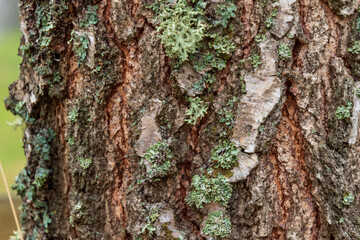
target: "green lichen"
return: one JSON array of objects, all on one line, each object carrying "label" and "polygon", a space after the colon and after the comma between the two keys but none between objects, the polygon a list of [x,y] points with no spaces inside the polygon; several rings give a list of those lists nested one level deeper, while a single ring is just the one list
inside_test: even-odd
[{"label": "green lichen", "polygon": [[159,14],[157,18],[159,25],[156,30],[161,33],[160,38],[164,46],[169,57],[177,59],[181,62],[186,61],[191,53],[194,53],[203,39],[207,28],[208,28],[206,22],[199,17],[204,14],[202,10],[190,7],[185,0],[180,0],[170,4],[165,4],[164,1],[157,1],[164,4],[159,5]]},{"label": "green lichen", "polygon": [[44,167],[38,167],[36,171],[33,183],[37,188],[39,188],[46,182],[48,177],[51,172],[51,170],[43,168]]},{"label": "green lichen", "polygon": [[91,25],[95,25],[97,24],[99,20],[96,13],[98,8],[98,6],[96,5],[94,6],[88,6],[88,8],[86,16],[84,20],[80,21],[80,26],[81,28],[85,28]]},{"label": "green lichen", "polygon": [[216,202],[224,206],[228,203],[232,193],[232,189],[228,179],[219,173],[216,177],[212,177],[208,178],[207,176],[201,175],[195,175],[192,180],[191,190],[187,198],[186,197],[186,202],[191,206],[195,205],[198,208],[202,208],[204,204],[208,204],[212,202]]},{"label": "green lichen", "polygon": [[148,166],[146,170],[147,177],[152,178],[163,177],[167,175],[170,171],[170,170],[173,165],[173,155],[171,150],[167,142],[166,141],[162,141],[155,144],[148,148],[141,163],[143,165],[148,164]]},{"label": "green lichen", "polygon": [[280,44],[279,46],[278,53],[280,60],[282,60],[291,58],[292,54],[292,51],[290,49],[288,45],[284,44]]},{"label": "green lichen", "polygon": [[188,117],[184,120],[188,123],[194,125],[196,124],[198,118],[204,117],[206,113],[208,108],[207,104],[198,97],[194,97],[196,98],[191,98],[189,99],[190,103],[190,107],[189,108],[186,112],[185,115]]},{"label": "green lichen", "polygon": [[226,141],[223,141],[212,149],[211,154],[211,162],[212,162],[216,163],[215,167],[217,168],[230,169],[237,163],[238,159],[239,151],[237,147],[236,147],[234,143],[224,140]]},{"label": "green lichen", "polygon": [[143,233],[148,232],[149,235],[151,236],[156,229],[153,225],[156,221],[160,215],[158,207],[155,206],[151,208],[150,213],[147,217],[147,224],[143,227],[142,231]]},{"label": "green lichen", "polygon": [[336,118],[340,120],[345,119],[346,119],[350,118],[351,114],[352,105],[350,102],[346,105],[348,106],[339,106],[336,111],[335,114]]},{"label": "green lichen", "polygon": [[47,162],[50,161],[50,151],[51,147],[50,142],[54,139],[55,135],[54,131],[51,129],[47,130],[43,129],[34,137],[33,141],[34,149],[34,153],[37,157],[41,163],[45,161]]},{"label": "green lichen", "polygon": [[68,43],[72,43],[73,45],[72,49],[74,52],[78,60],[78,66],[85,62],[87,55],[87,51],[89,47],[89,39],[87,35],[85,34],[81,35],[74,31],[72,31],[71,36],[72,36]]},{"label": "green lichen", "polygon": [[257,54],[253,54],[250,58],[252,66],[256,69],[261,65],[260,56]]},{"label": "green lichen", "polygon": [[210,213],[209,215],[205,221],[205,224],[203,230],[204,234],[212,236],[216,238],[225,238],[229,236],[231,232],[231,225],[230,218],[224,217],[224,213],[220,210]]},{"label": "green lichen", "polygon": [[85,170],[89,168],[92,162],[92,159],[90,158],[77,157],[79,158],[77,159],[80,164],[81,167]]},{"label": "green lichen", "polygon": [[348,52],[352,53],[353,54],[359,54],[360,50],[360,41],[356,41],[349,49],[348,47]]},{"label": "green lichen", "polygon": [[348,194],[343,196],[343,201],[341,202],[345,205],[350,205],[355,199],[355,197],[350,193]]},{"label": "green lichen", "polygon": [[359,99],[360,97],[360,87],[355,90],[355,94]]},{"label": "green lichen", "polygon": [[216,28],[218,26],[227,27],[228,24],[230,19],[234,18],[236,16],[235,13],[237,9],[235,4],[233,2],[229,1],[225,2],[227,3],[219,4],[215,7],[216,19],[213,24]]},{"label": "green lichen", "polygon": [[70,146],[73,146],[75,143],[74,137],[70,137],[67,141]]},{"label": "green lichen", "polygon": [[9,240],[21,240],[20,236],[18,231],[13,231],[13,235],[11,236],[10,236]]},{"label": "green lichen", "polygon": [[209,47],[213,48],[217,53],[217,54],[230,55],[236,48],[235,44],[233,43],[228,35],[222,36],[220,34],[216,33],[217,34],[212,34],[208,36],[213,39],[209,43]]},{"label": "green lichen", "polygon": [[50,165],[50,158],[51,142],[55,136],[54,132],[50,129],[42,129],[34,136],[29,136],[28,141],[32,146],[33,151],[31,153],[32,164],[37,164],[33,167],[37,170],[35,171],[26,166],[16,178],[12,188],[17,191],[18,195],[20,195],[23,200],[22,209],[20,216],[24,223],[30,219],[35,225],[32,232],[27,235],[34,237],[38,236],[37,228],[42,229],[47,233],[49,224],[52,222],[51,217],[52,214],[49,211],[47,203],[41,195],[41,192],[48,190],[44,187],[49,178],[51,172]]},{"label": "green lichen", "polygon": [[277,17],[278,11],[278,9],[276,8],[271,12],[270,17],[267,18],[265,22],[265,26],[268,28],[271,28],[273,23],[273,19],[276,15]]},{"label": "green lichen", "polygon": [[69,120],[71,124],[73,124],[77,122],[77,118],[79,114],[79,110],[77,109],[73,109],[73,110],[69,112],[68,117]]},{"label": "green lichen", "polygon": [[258,35],[255,36],[255,41],[259,43],[260,42],[262,42],[266,40],[266,38],[265,34],[261,31]]}]

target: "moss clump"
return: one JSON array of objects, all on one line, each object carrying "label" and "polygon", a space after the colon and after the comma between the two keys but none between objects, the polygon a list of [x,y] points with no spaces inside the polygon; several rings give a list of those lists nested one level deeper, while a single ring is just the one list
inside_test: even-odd
[{"label": "moss clump", "polygon": [[166,176],[170,171],[170,169],[173,165],[172,160],[173,162],[173,157],[171,149],[170,149],[168,144],[166,141],[162,141],[155,144],[148,148],[141,163],[143,165],[148,164],[147,171],[147,177],[151,178],[162,177]]},{"label": "moss clump", "polygon": [[191,98],[189,99],[190,103],[190,107],[189,108],[186,112],[185,114],[187,117],[188,118],[184,120],[188,123],[194,125],[196,124],[198,118],[203,117],[204,117],[206,112],[207,112],[208,106],[198,97],[194,97],[196,98]]},{"label": "moss clump", "polygon": [[336,111],[335,114],[336,118],[340,120],[345,119],[346,119],[350,118],[351,114],[352,104],[350,103],[348,103],[347,106],[339,106]]},{"label": "moss clump", "polygon": [[225,217],[224,218],[223,212],[221,210],[210,213],[208,217],[205,221],[205,225],[203,229],[204,234],[212,236],[216,238],[224,238],[228,237],[231,232],[231,223],[229,218]]},{"label": "moss clump", "polygon": [[167,53],[171,58],[178,59],[182,62],[188,59],[189,54],[194,53],[205,35],[205,32],[208,26],[200,17],[204,14],[202,10],[190,7],[185,0],[180,0],[170,5],[164,3],[164,1],[158,1],[160,4],[158,9],[160,14],[156,17],[160,23],[156,30],[161,32],[160,38],[165,47]]},{"label": "moss clump", "polygon": [[192,180],[192,184],[191,186],[192,190],[186,199],[187,203],[191,206],[195,205],[198,208],[202,208],[204,204],[208,204],[212,202],[216,202],[224,206],[228,203],[232,193],[232,189],[228,179],[219,173],[217,177],[209,178],[203,175],[195,175]]},{"label": "moss clump", "polygon": [[211,156],[211,161],[216,163],[215,167],[218,168],[229,169],[231,168],[237,163],[238,159],[239,151],[236,147],[234,143],[227,141],[223,141],[212,149]]}]

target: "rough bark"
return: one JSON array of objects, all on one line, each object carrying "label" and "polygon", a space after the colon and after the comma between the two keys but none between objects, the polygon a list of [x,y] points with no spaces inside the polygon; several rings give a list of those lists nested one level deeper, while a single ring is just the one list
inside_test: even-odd
[{"label": "rough bark", "polygon": [[[196,60],[185,61],[178,65],[162,42],[155,10],[150,8],[154,2],[143,0],[70,1],[62,0],[39,1],[21,0],[20,5],[22,38],[19,52],[23,57],[20,78],[9,87],[10,95],[5,101],[6,107],[15,114],[22,116],[26,125],[23,139],[27,165],[18,178],[16,187],[23,200],[22,226],[28,239],[217,239],[204,231],[207,220],[212,212],[220,210],[231,221],[231,233],[225,239],[357,239],[360,235],[358,211],[359,205],[359,113],[360,19],[357,0],[285,0],[273,1],[235,0],[235,17],[228,18],[231,25],[216,28],[228,35],[237,48],[225,59],[226,66],[220,70],[212,70],[216,79],[214,83],[200,82],[201,87],[194,87],[208,70],[195,71]],[[233,189],[229,201],[223,205],[215,201],[198,208],[189,204],[188,196],[193,189],[193,176],[202,175],[210,179],[220,173],[228,179]],[[156,178],[149,177],[149,163],[145,161],[148,149],[160,142],[166,142],[172,154],[170,170]],[[230,169],[215,167],[211,156],[213,148],[225,141],[231,141],[237,148],[237,163]],[[195,95],[208,106],[206,113],[191,124],[186,114]],[[205,14],[214,17],[214,9],[223,1],[206,1]],[[256,67],[258,54],[262,63]],[[194,7],[193,1],[188,1],[187,6]],[[208,44],[206,37],[199,44]]]}]

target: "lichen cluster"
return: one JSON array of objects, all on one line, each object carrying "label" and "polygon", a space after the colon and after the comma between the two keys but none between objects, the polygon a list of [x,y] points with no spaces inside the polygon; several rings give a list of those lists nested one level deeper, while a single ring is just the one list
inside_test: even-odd
[{"label": "lichen cluster", "polygon": [[220,210],[221,211],[216,211],[209,214],[209,215],[205,221],[205,225],[203,229],[203,231],[206,235],[210,235],[215,237],[218,238],[222,238],[226,237],[230,234],[231,230],[231,224],[230,219],[224,216],[222,211]]},{"label": "lichen cluster", "polygon": [[51,146],[50,144],[53,140],[55,136],[54,132],[50,129],[43,129],[26,141],[32,146],[31,158],[33,163],[37,165],[34,171],[27,165],[16,178],[12,188],[17,191],[18,195],[24,200],[22,204],[22,211],[20,215],[22,221],[26,221],[27,218],[33,218],[35,225],[31,234],[33,237],[38,236],[38,229],[44,229],[46,233],[51,220],[51,214],[48,207],[47,200],[41,196],[41,192],[46,191],[45,185],[52,171],[50,168],[51,164],[51,159],[50,154]]},{"label": "lichen cluster", "polygon": [[186,199],[187,203],[191,206],[195,205],[198,208],[202,208],[204,204],[208,204],[212,202],[216,202],[224,206],[227,204],[231,196],[232,190],[231,186],[227,178],[220,173],[215,177],[210,177],[203,175],[195,175],[192,180],[192,189]]},{"label": "lichen cluster", "polygon": [[169,172],[174,163],[173,162],[173,155],[171,150],[167,142],[166,141],[162,141],[155,144],[148,148],[141,163],[142,165],[147,166],[146,169],[146,174],[149,179],[162,177],[167,176]]},{"label": "lichen cluster", "polygon": [[[188,97],[189,106],[186,112],[185,122],[191,125],[197,125],[200,119],[206,116],[207,110],[211,107],[212,87],[216,81],[217,73],[225,68],[228,60],[237,47],[233,41],[233,30],[232,21],[235,17],[237,9],[235,4],[229,0],[221,2],[194,1],[187,1],[183,0],[175,1],[157,0],[151,7],[154,13],[160,38],[167,54],[171,59],[173,68],[178,69],[185,65],[191,66],[196,74],[200,75],[199,80],[191,86],[197,95]],[[215,174],[205,174],[195,175],[192,180],[191,189],[186,199],[189,205],[201,208],[206,204],[215,202],[223,206],[227,204],[231,196],[232,188],[227,177],[218,172]],[[213,149],[209,162],[214,168],[229,171],[237,164],[239,151],[235,145],[229,141],[234,121],[234,116],[233,112],[236,105],[237,99],[232,97],[218,112],[220,125],[224,130],[219,136],[218,144]],[[221,230],[224,226],[213,215],[209,215],[208,225],[204,233],[216,237],[227,237],[230,233],[230,220],[226,219],[226,231]],[[253,64],[256,68],[260,63],[260,56],[254,56]],[[219,228],[213,232],[210,228]]]}]

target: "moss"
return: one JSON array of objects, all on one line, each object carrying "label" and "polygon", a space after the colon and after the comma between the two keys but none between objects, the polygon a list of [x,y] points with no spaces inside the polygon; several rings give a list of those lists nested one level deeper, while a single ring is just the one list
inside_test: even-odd
[{"label": "moss", "polygon": [[203,230],[204,234],[212,236],[216,238],[224,238],[228,237],[231,232],[231,223],[229,218],[225,217],[223,213],[220,209],[219,211],[211,212],[205,221],[205,224]]},{"label": "moss", "polygon": [[202,208],[204,204],[208,204],[212,202],[216,202],[224,206],[228,203],[232,193],[232,189],[228,179],[219,173],[217,177],[211,177],[209,178],[203,175],[195,175],[192,180],[191,190],[187,198],[186,197],[186,202],[191,206],[195,205],[198,208]]}]

